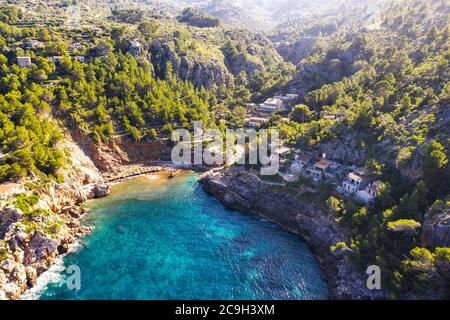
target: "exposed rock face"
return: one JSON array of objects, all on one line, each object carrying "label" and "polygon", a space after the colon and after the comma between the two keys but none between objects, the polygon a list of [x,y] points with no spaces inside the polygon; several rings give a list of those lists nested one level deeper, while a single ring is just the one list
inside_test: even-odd
[{"label": "exposed rock face", "polygon": [[215,84],[223,84],[228,85],[232,83],[233,77],[223,64],[224,63],[213,59],[202,61],[200,59],[187,55],[180,56],[171,45],[156,40],[150,47],[152,58],[152,63],[157,70],[157,73],[162,75],[166,73],[166,68],[169,62],[172,64],[173,71],[181,79],[188,80],[198,87],[211,88]]},{"label": "exposed rock face", "polygon": [[[117,173],[118,168],[135,163],[142,163],[161,160],[167,150],[167,142],[164,141],[140,142],[131,141],[124,138],[115,139],[115,141],[108,144],[98,145],[88,136],[78,131],[72,131],[72,137],[84,154],[89,157],[93,167],[99,172],[99,170],[103,173]],[[93,179],[96,181],[90,181],[84,184],[91,184],[99,181],[97,179]]]},{"label": "exposed rock face", "polygon": [[48,262],[48,260],[53,260],[57,253],[57,249],[60,242],[46,235],[35,232],[31,237],[26,247],[25,262],[30,266],[34,267],[39,270],[40,269],[45,268],[45,266]]},{"label": "exposed rock face", "polygon": [[366,150],[363,148],[358,148],[357,144],[359,139],[356,135],[352,134],[353,135],[347,135],[344,140],[334,140],[329,142],[323,143],[319,145],[319,150],[320,154],[324,153],[331,157],[332,159],[342,163],[356,163],[362,165],[367,157]]},{"label": "exposed rock face", "polygon": [[292,43],[284,43],[278,46],[277,50],[281,56],[285,58],[285,60],[289,61],[295,64],[297,64],[303,59],[315,52],[314,47],[315,42],[317,41],[317,37],[300,37],[296,42]]},{"label": "exposed rock face", "polygon": [[443,212],[436,214],[429,212],[425,215],[425,221],[423,226],[422,241],[423,245],[433,249],[437,247],[450,247],[450,210],[444,210]]},{"label": "exposed rock face", "polygon": [[0,212],[0,239],[2,239],[5,235],[11,225],[19,220],[23,217],[23,213],[20,209],[8,207],[1,211]]},{"label": "exposed rock face", "polygon": [[72,161],[72,166],[63,172],[64,182],[60,184],[54,183],[33,191],[39,198],[39,202],[35,205],[34,209],[44,210],[50,214],[45,213],[34,216],[25,215],[22,211],[14,207],[14,198],[16,193],[32,193],[24,186],[13,190],[0,201],[0,299],[18,299],[29,288],[36,284],[37,277],[51,266],[58,255],[67,252],[68,245],[74,242],[76,238],[85,235],[90,229],[79,225],[78,220],[84,212],[76,206],[87,199],[92,188],[88,185],[94,185],[93,192],[96,197],[104,196],[109,193],[109,186],[104,185],[103,178],[93,163],[79,147],[67,137],[61,147],[70,152]]},{"label": "exposed rock face", "polygon": [[300,236],[312,246],[328,276],[332,299],[369,299],[374,298],[374,294],[366,288],[363,274],[358,272],[347,262],[345,254],[332,255],[330,247],[345,240],[334,219],[313,206],[303,204],[290,194],[271,191],[269,186],[262,184],[257,178],[235,169],[223,172],[209,173],[202,176],[200,180],[205,191],[215,196],[228,207],[246,213],[256,214],[276,223],[286,229]]}]

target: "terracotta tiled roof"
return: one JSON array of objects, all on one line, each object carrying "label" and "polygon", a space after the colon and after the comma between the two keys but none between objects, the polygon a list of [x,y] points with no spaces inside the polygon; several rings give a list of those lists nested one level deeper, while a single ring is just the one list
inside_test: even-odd
[{"label": "terracotta tiled roof", "polygon": [[16,184],[8,183],[3,183],[5,184],[0,184],[0,193],[4,193],[12,189],[15,185]]},{"label": "terracotta tiled roof", "polygon": [[321,160],[315,164],[315,167],[319,169],[324,170],[328,169],[332,163],[332,162],[326,159],[323,159]]}]

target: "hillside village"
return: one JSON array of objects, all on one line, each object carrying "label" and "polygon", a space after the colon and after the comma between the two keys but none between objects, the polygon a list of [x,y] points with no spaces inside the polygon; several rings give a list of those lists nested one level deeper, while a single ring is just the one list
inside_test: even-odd
[{"label": "hillside village", "polygon": [[[315,157],[311,154],[300,150],[283,147],[279,151],[285,160],[288,154],[295,153],[295,159],[285,161],[285,167],[287,167],[287,174],[280,174],[285,182],[293,182],[297,181],[302,177],[310,178],[316,182],[323,182],[332,183],[338,192],[345,196],[350,196],[363,202],[368,205],[373,202],[376,197],[377,193],[383,184],[381,181],[375,181],[365,168],[357,168],[354,166],[346,166],[328,159],[324,153],[321,158]],[[275,113],[281,114],[290,112],[298,100],[298,94],[289,93],[285,94],[279,94],[267,99],[259,105],[252,103],[246,105],[247,114],[246,123],[246,128],[256,128],[268,122]],[[85,63],[85,56],[78,55],[81,49],[89,45],[87,42],[73,42],[68,47],[68,56],[48,56],[44,58],[59,64],[65,57],[69,57],[73,60],[81,63]],[[35,57],[42,54],[41,50],[46,44],[36,39],[31,39],[21,44],[21,48],[29,52],[32,51]],[[129,51],[133,56],[138,56],[144,53],[144,46],[136,39],[130,40]],[[31,55],[17,56],[17,63],[19,67],[26,68],[31,68],[33,65]],[[346,115],[341,113],[330,115],[325,115],[328,119],[335,120]],[[47,80],[44,85],[50,86],[54,84],[53,80]],[[105,55],[108,51],[106,50],[99,55]]]},{"label": "hillside village", "polygon": [[[316,183],[324,182],[332,184],[337,192],[346,197],[350,197],[359,202],[369,205],[376,199],[377,195],[383,187],[384,183],[376,179],[366,168],[353,165],[346,165],[327,159],[327,154],[322,154],[320,157],[296,148],[289,148],[282,143],[277,151],[283,160],[283,166],[286,172],[279,174],[283,181],[289,183],[297,182],[301,177],[310,179]],[[274,114],[281,114],[286,121],[288,118],[283,116],[289,113],[297,103],[299,98],[298,94],[289,93],[285,94],[280,93],[272,97],[267,99],[261,104],[250,103],[246,105],[247,114],[246,121],[246,128],[248,129],[260,127],[269,122]],[[333,114],[324,114],[322,118],[335,121],[345,117],[345,112],[341,110]]]},{"label": "hillside village", "polygon": [[[297,181],[302,177],[310,178],[316,182],[325,182],[333,184],[338,192],[345,196],[350,196],[368,205],[372,203],[376,197],[377,193],[384,184],[380,181],[376,181],[370,175],[365,168],[357,168],[354,166],[346,166],[328,159],[324,153],[321,158],[315,157],[311,154],[297,149],[292,149],[285,147],[279,150],[282,157],[286,159],[287,154],[295,153],[295,159],[285,161],[285,167],[287,167],[287,174],[280,174],[284,181],[289,182],[293,182]],[[285,94],[279,94],[267,99],[259,105],[252,103],[246,104],[247,116],[245,120],[246,128],[256,128],[268,122],[275,113],[281,114],[290,112],[298,100],[298,94],[289,93]],[[68,57],[81,63],[85,63],[85,56],[78,54],[84,48],[90,44],[86,42],[72,42],[68,47],[68,55],[64,56],[48,56],[44,58],[60,64],[62,60]],[[46,44],[36,39],[31,39],[21,44],[20,49],[33,52],[33,58],[42,54],[41,50]],[[129,51],[133,56],[138,56],[144,54],[144,46],[136,39],[130,40]],[[31,68],[33,65],[31,55],[17,56],[17,63],[19,67],[26,68]],[[342,113],[323,116],[332,120],[336,120],[346,115]],[[46,80],[44,85],[49,86],[53,85],[55,82],[51,80]],[[99,54],[104,56],[109,50],[105,50]]]},{"label": "hillside village", "polygon": [[370,206],[375,200],[384,187],[384,183],[377,179],[376,175],[370,173],[368,169],[363,167],[358,167],[355,165],[344,165],[338,162],[328,159],[326,153],[319,157],[309,152],[305,152],[298,149],[289,148],[284,146],[277,150],[281,158],[282,166],[282,171],[278,174],[284,184],[292,184],[301,181],[305,185],[305,179],[316,185],[322,183],[332,185],[335,191],[345,198],[351,198],[359,203]]}]

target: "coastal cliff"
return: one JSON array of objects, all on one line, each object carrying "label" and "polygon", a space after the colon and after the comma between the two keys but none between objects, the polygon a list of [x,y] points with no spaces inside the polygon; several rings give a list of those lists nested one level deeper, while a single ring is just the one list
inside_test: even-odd
[{"label": "coastal cliff", "polygon": [[86,212],[80,205],[89,198],[96,198],[106,196],[109,192],[109,187],[94,164],[78,146],[68,137],[60,147],[70,155],[71,165],[60,172],[63,177],[63,181],[59,183],[50,181],[45,183],[37,177],[20,183],[7,185],[0,198],[0,299],[19,299],[24,292],[35,285],[38,277],[53,264],[57,256],[68,252],[72,243],[92,230],[88,227],[80,225],[79,219]]},{"label": "coastal cliff", "polygon": [[133,142],[122,139],[103,145],[94,144],[90,138],[74,131],[64,137],[64,141],[59,145],[59,149],[65,152],[71,163],[60,171],[61,181],[43,181],[38,177],[32,177],[20,182],[1,185],[0,204],[0,299],[20,299],[23,293],[36,285],[37,278],[54,264],[56,258],[69,252],[73,243],[91,231],[91,227],[80,225],[80,219],[86,212],[83,203],[90,199],[105,197],[109,194],[110,183],[134,176],[169,170],[171,169],[163,165],[150,165],[161,160],[166,144],[158,141],[146,143]]},{"label": "coastal cliff", "polygon": [[245,171],[234,168],[220,171],[211,171],[201,176],[200,181],[204,190],[219,199],[226,207],[246,213],[258,215],[279,225],[287,231],[297,234],[311,246],[327,276],[330,290],[330,298],[335,299],[375,299],[375,294],[367,289],[364,274],[357,271],[348,261],[344,250],[332,252],[329,248],[340,242],[345,241],[345,237],[333,218],[312,205],[302,203],[294,195],[274,190],[270,186],[263,183],[256,177],[246,173]]}]

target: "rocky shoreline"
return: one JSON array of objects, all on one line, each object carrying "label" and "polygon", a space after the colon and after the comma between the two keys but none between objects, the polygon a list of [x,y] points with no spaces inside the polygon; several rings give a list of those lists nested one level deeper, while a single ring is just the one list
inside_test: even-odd
[{"label": "rocky shoreline", "polygon": [[[53,264],[57,257],[68,253],[70,246],[93,229],[89,227],[80,225],[80,219],[87,212],[81,205],[86,199],[99,198],[105,196],[109,193],[109,185],[101,183],[88,186],[74,185],[55,185],[33,192],[39,196],[39,202],[34,206],[42,215],[26,212],[10,203],[3,201],[0,208],[0,237],[2,244],[2,258],[0,264],[0,299],[19,299],[24,292],[36,285],[37,278]],[[22,194],[30,194],[29,188],[23,186],[17,190]],[[16,197],[13,193],[7,197]]]},{"label": "rocky shoreline", "polygon": [[[53,210],[67,228],[53,238],[41,232],[27,234],[19,222],[24,214],[20,209],[8,207],[0,209],[0,230],[7,230],[2,237],[2,241],[8,240],[11,250],[9,257],[0,263],[0,299],[19,299],[24,292],[36,285],[37,278],[52,266],[56,258],[69,252],[71,245],[91,231],[90,227],[80,225],[80,219],[87,213],[82,205],[87,199],[100,198],[108,195],[110,185],[126,179],[154,173],[176,171],[176,168],[159,164],[145,164],[125,165],[113,173],[88,178],[90,184],[77,183],[54,185],[39,195],[43,200],[39,206]],[[252,176],[242,175],[239,172],[217,168],[202,174],[199,180],[205,191],[215,196],[227,207],[246,213],[258,215],[301,237],[310,245],[327,277],[331,299],[373,299],[374,295],[366,288],[364,275],[357,272],[348,262],[342,251],[332,254],[329,247],[344,240],[333,219],[322,215],[317,208],[299,203],[287,194],[275,193]],[[206,168],[190,168],[202,172]]]},{"label": "rocky shoreline", "polygon": [[[48,190],[42,190],[39,195],[42,200],[38,207],[48,209],[57,214],[59,222],[63,224],[64,230],[51,237],[41,231],[35,231],[29,234],[20,223],[24,217],[24,213],[19,209],[8,205],[0,209],[0,238],[9,244],[9,249],[6,254],[7,258],[2,260],[0,264],[0,300],[9,299],[13,300],[20,299],[21,295],[36,285],[38,277],[52,266],[57,258],[70,252],[72,245],[92,231],[92,227],[80,225],[80,220],[88,211],[82,206],[86,200],[100,198],[108,196],[110,191],[110,186],[123,180],[149,174],[164,172],[175,171],[175,169],[169,167],[140,164],[121,166],[116,174],[106,174],[99,178],[98,182],[76,187],[72,184],[52,185]],[[24,193],[29,191],[23,186],[13,191],[16,193]]]},{"label": "rocky shoreline", "polygon": [[[110,185],[128,178],[176,169],[155,161],[140,163],[131,161],[125,157],[126,153],[120,151],[118,146],[95,146],[89,143],[90,151],[79,141],[68,135],[60,147],[70,154],[71,165],[60,172],[64,179],[62,183],[42,181],[38,178],[30,178],[19,183],[3,185],[0,195],[0,300],[6,299],[19,300],[23,293],[36,285],[37,278],[54,264],[56,259],[68,253],[74,243],[91,231],[90,227],[81,225],[80,220],[86,211],[82,204],[89,199],[105,197],[109,194]],[[25,210],[23,204],[19,205],[16,198],[21,197],[26,199],[31,196],[38,200]],[[117,160],[116,153],[123,154],[124,159]],[[101,150],[102,156],[94,156]],[[135,155],[131,151],[130,156]]]},{"label": "rocky shoreline", "polygon": [[302,238],[310,245],[327,277],[331,299],[350,299],[363,300],[379,298],[379,294],[373,292],[367,289],[365,275],[357,271],[347,259],[345,252],[339,251],[331,252],[330,247],[341,241],[346,240],[333,217],[323,213],[319,208],[300,202],[297,197],[290,194],[271,190],[269,186],[263,184],[253,176],[245,174],[245,170],[233,169],[213,170],[202,175],[199,180],[204,190],[218,199],[227,207],[244,213],[257,215],[277,224],[287,231],[295,234]]}]

